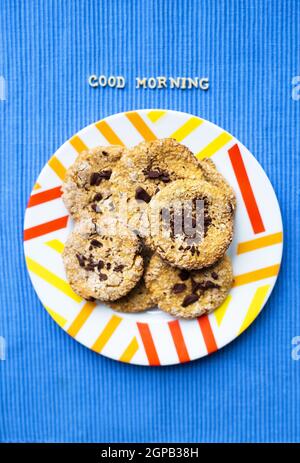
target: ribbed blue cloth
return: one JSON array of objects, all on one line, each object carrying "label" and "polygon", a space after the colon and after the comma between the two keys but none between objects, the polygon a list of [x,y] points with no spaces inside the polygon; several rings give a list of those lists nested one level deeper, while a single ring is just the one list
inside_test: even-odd
[{"label": "ribbed blue cloth", "polygon": [[[300,362],[291,360],[292,338],[300,334],[299,267],[299,207],[300,101],[292,100],[292,78],[300,73],[300,41],[299,0],[277,0],[166,0],[162,1],[116,0],[89,1],[81,0],[2,0],[0,20],[0,73],[5,79],[7,99],[0,102],[0,140],[1,170],[0,218],[1,232],[0,272],[1,284],[0,335],[6,339],[6,361],[0,361],[0,440],[6,442],[167,442],[258,442],[300,441]],[[43,165],[62,143],[83,127],[113,113],[139,108],[167,108],[189,112],[214,122],[233,134],[249,148],[263,166],[275,188],[282,210],[285,232],[284,260],[278,282],[266,307],[253,325],[233,343],[214,355],[183,366],[151,368],[124,365],[97,355],[75,342],[56,325],[42,307],[29,280],[23,256],[22,235],[24,212],[31,189]],[[135,90],[135,76],[209,76],[210,90]],[[122,90],[90,88],[87,83],[88,75],[92,74],[125,75],[128,85]]]}]

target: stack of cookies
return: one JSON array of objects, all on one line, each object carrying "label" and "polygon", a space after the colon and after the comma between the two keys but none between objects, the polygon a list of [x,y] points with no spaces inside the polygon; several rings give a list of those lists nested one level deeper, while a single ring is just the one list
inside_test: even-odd
[{"label": "stack of cookies", "polygon": [[[74,228],[67,240],[63,255],[67,278],[74,291],[85,299],[105,301],[115,310],[126,312],[140,312],[156,307],[175,316],[186,318],[194,318],[212,311],[224,301],[232,285],[233,278],[230,259],[225,254],[233,236],[234,213],[236,202],[233,190],[209,159],[198,161],[188,148],[172,139],[161,139],[142,143],[131,149],[118,146],[98,147],[81,153],[68,171],[63,187],[63,200],[75,222]],[[187,233],[184,221],[186,217],[192,225]],[[175,225],[181,225],[179,232]],[[187,213],[183,205],[188,205]]]}]

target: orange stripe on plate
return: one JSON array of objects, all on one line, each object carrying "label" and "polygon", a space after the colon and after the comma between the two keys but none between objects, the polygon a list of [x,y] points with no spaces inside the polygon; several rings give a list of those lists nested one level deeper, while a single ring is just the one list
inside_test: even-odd
[{"label": "orange stripe on plate", "polygon": [[178,356],[179,360],[181,363],[190,361],[190,359],[184,339],[180,325],[179,320],[173,320],[175,321],[168,322],[169,327],[175,346]]},{"label": "orange stripe on plate", "polygon": [[108,322],[99,336],[95,342],[92,347],[92,351],[93,350],[97,352],[100,353],[115,331],[123,319],[122,318],[115,315],[113,315]]},{"label": "orange stripe on plate", "polygon": [[89,150],[86,144],[83,141],[78,135],[74,135],[69,141],[70,143],[77,152],[80,153],[83,151]]},{"label": "orange stripe on plate", "polygon": [[198,318],[198,322],[202,333],[207,350],[208,354],[215,352],[218,348],[215,339],[210,323],[209,319],[207,315]]},{"label": "orange stripe on plate", "polygon": [[118,136],[108,124],[108,123],[104,121],[99,122],[95,124],[96,127],[106,139],[110,144],[114,144],[124,146],[124,144]]},{"label": "orange stripe on plate", "polygon": [[93,302],[86,302],[83,306],[78,314],[75,318],[70,326],[67,331],[70,336],[75,337],[76,335],[84,324],[93,311],[96,306],[97,305]]},{"label": "orange stripe on plate", "polygon": [[263,237],[239,243],[237,247],[237,254],[240,254],[248,252],[269,246],[271,246],[282,242],[283,238],[283,234],[282,232],[278,232],[273,234],[267,235]]},{"label": "orange stripe on plate", "polygon": [[157,366],[160,365],[159,357],[158,356],[154,343],[151,333],[150,329],[147,323],[137,323],[137,326],[144,346],[145,350],[149,363],[149,365],[153,366]]},{"label": "orange stripe on plate", "polygon": [[58,198],[62,195],[61,186],[60,186],[32,195],[30,198],[27,207],[31,207],[50,201]]},{"label": "orange stripe on plate", "polygon": [[129,112],[124,114],[126,115],[126,116],[135,128],[145,140],[150,141],[150,140],[154,140],[157,138],[139,114],[135,112]]},{"label": "orange stripe on plate", "polygon": [[68,220],[69,216],[65,216],[48,222],[29,228],[24,230],[24,241],[25,241],[44,235],[57,230],[65,228],[67,225]]},{"label": "orange stripe on plate", "polygon": [[275,265],[263,268],[236,276],[234,278],[234,283],[233,285],[234,287],[246,284],[257,281],[263,279],[275,276],[278,274],[280,267],[279,264]]},{"label": "orange stripe on plate", "polygon": [[66,169],[63,165],[59,160],[59,159],[54,156],[52,156],[52,157],[48,162],[48,164],[51,168],[61,180],[64,180],[65,178],[66,173]]},{"label": "orange stripe on plate", "polygon": [[250,182],[243,160],[241,153],[237,144],[228,150],[229,155],[232,166],[242,195],[249,218],[253,229],[254,233],[260,233],[265,231],[265,228],[263,222]]}]

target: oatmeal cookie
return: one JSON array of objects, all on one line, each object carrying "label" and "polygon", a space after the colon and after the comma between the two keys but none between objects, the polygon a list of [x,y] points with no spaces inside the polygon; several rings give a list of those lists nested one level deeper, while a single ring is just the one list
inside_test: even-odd
[{"label": "oatmeal cookie", "polygon": [[188,269],[198,269],[212,265],[224,255],[232,240],[233,234],[233,222],[234,211],[228,196],[219,188],[214,185],[203,180],[179,180],[173,182],[155,195],[149,204],[148,211],[151,235],[149,242],[152,250],[156,252],[171,265]]},{"label": "oatmeal cookie", "polygon": [[63,253],[63,259],[68,280],[73,290],[82,297],[89,300],[92,298],[104,301],[113,301],[126,295],[139,281],[143,273],[143,258],[141,254],[141,245],[135,234],[119,223],[115,225],[113,217],[106,216],[106,220],[93,219],[92,217],[87,217],[76,223],[73,231],[68,238]]},{"label": "oatmeal cookie", "polygon": [[70,212],[74,219],[79,220],[81,213],[84,210],[101,214],[101,212],[114,209],[114,205],[112,201],[111,183],[110,179],[118,162],[122,155],[124,148],[120,146],[96,146],[98,147],[80,153],[73,165],[68,169],[64,183],[62,187],[63,194],[62,198],[67,208]]},{"label": "oatmeal cookie", "polygon": [[229,292],[233,282],[232,268],[230,258],[225,256],[213,266],[199,270],[188,271],[172,267],[155,254],[151,259],[145,274],[145,279],[146,285],[153,297],[157,299],[159,308],[164,311],[174,316],[185,318],[194,318],[210,312],[219,307],[226,298]]}]

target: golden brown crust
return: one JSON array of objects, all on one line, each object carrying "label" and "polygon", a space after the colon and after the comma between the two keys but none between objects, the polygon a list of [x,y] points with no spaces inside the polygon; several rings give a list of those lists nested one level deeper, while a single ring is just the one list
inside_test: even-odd
[{"label": "golden brown crust", "polygon": [[159,308],[172,315],[184,318],[194,318],[210,312],[219,307],[226,298],[232,285],[233,279],[231,262],[229,257],[225,256],[213,266],[200,270],[196,270],[189,272],[172,267],[155,254],[151,259],[148,267],[145,273],[145,281],[146,285],[153,297],[157,299]]},{"label": "golden brown crust", "polygon": [[90,217],[86,217],[81,221],[77,222],[73,231],[68,237],[63,254],[63,258],[68,280],[73,290],[82,297],[86,299],[94,298],[103,301],[116,300],[127,294],[139,281],[143,273],[143,259],[141,255],[141,247],[138,239],[131,231],[119,224],[116,233],[112,234],[113,228],[109,228],[108,217],[106,223],[95,221]]},{"label": "golden brown crust", "polygon": [[[150,202],[148,211],[151,230],[151,235],[148,243],[152,249],[171,265],[188,269],[199,269],[213,264],[224,255],[231,242],[233,235],[233,211],[230,200],[227,195],[223,193],[221,189],[203,180],[178,180],[168,186],[154,197]],[[195,239],[190,239],[183,228],[181,233],[175,234],[171,226],[164,230],[162,217],[161,216],[162,211],[170,211],[175,210],[178,217],[178,209],[190,202],[194,202],[200,200],[204,203],[204,226],[203,235],[197,235]],[[181,216],[184,217],[184,211]]]},{"label": "golden brown crust", "polygon": [[125,148],[118,146],[98,146],[94,148],[80,153],[73,165],[67,171],[66,177],[62,187],[63,195],[62,197],[66,207],[70,212],[74,219],[79,220],[81,216],[82,211],[100,213],[103,211],[109,211],[115,206],[112,202],[111,177]]}]

